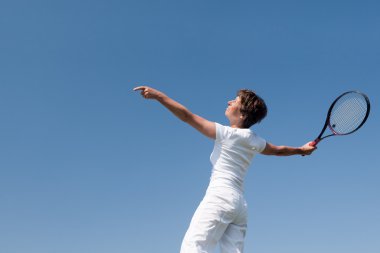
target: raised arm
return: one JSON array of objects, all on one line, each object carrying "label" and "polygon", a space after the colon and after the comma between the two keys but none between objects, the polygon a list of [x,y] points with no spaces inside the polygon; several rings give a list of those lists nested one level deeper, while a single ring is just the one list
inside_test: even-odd
[{"label": "raised arm", "polygon": [[215,139],[216,137],[216,128],[215,123],[207,120],[193,113],[181,104],[172,99],[162,92],[147,86],[140,86],[133,89],[135,91],[140,90],[143,97],[147,99],[154,99],[158,101],[170,111],[177,117],[181,120],[187,123],[203,134],[210,138]]},{"label": "raised arm", "polygon": [[307,143],[301,147],[280,146],[276,146],[268,142],[267,141],[265,149],[261,152],[261,154],[268,155],[284,156],[299,155],[310,155],[317,147],[311,145],[312,141]]}]

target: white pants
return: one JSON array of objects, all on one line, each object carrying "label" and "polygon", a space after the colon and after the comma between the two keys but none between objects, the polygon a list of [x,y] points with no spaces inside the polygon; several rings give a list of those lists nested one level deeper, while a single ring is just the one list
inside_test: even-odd
[{"label": "white pants", "polygon": [[232,189],[226,188],[209,188],[204,198],[198,207],[193,217],[183,240],[181,248],[181,253],[209,253],[213,251],[219,241],[221,253],[243,253],[244,239],[247,227],[247,204],[242,194]]}]

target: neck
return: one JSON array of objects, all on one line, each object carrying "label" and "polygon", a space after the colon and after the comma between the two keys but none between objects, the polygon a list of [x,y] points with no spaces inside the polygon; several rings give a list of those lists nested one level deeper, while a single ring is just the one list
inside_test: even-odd
[{"label": "neck", "polygon": [[243,126],[243,122],[237,121],[239,122],[231,122],[230,120],[230,127],[235,128],[245,128]]}]

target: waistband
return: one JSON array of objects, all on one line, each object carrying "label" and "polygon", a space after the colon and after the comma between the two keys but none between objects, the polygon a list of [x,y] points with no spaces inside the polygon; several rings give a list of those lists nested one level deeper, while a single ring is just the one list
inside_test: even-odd
[{"label": "waistband", "polygon": [[215,173],[213,172],[210,178],[210,181],[209,186],[216,187],[221,187],[230,188],[239,192],[244,192],[243,181],[231,175],[227,175],[220,173]]}]

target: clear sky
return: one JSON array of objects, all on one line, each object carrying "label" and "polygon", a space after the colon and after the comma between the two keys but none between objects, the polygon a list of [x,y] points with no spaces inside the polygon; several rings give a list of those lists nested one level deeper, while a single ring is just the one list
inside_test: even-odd
[{"label": "clear sky", "polygon": [[205,118],[228,125],[224,112],[228,100],[234,97],[239,88],[251,88],[265,99],[269,108],[268,118],[251,129],[273,144],[301,145],[317,136],[324,122],[327,109],[335,97],[348,90],[360,90],[368,94],[372,103],[371,115],[365,126],[353,135],[328,139],[319,144],[319,148],[312,156],[280,158],[258,155],[254,160],[246,178],[246,197],[249,207],[249,225],[246,241],[246,252],[275,253],[319,253],[323,252],[380,253],[380,158],[379,154],[380,42],[380,2],[373,0],[286,1],[274,0],[235,1],[213,0],[174,1],[122,0],[93,1],[1,0],[0,8],[0,252],[9,253],[142,253],[151,252],[160,253],[179,252],[181,241],[195,209],[202,198],[208,183],[211,170],[209,158],[214,143],[178,120],[156,102],[144,100],[131,89],[138,85],[149,85],[161,90]]}]

